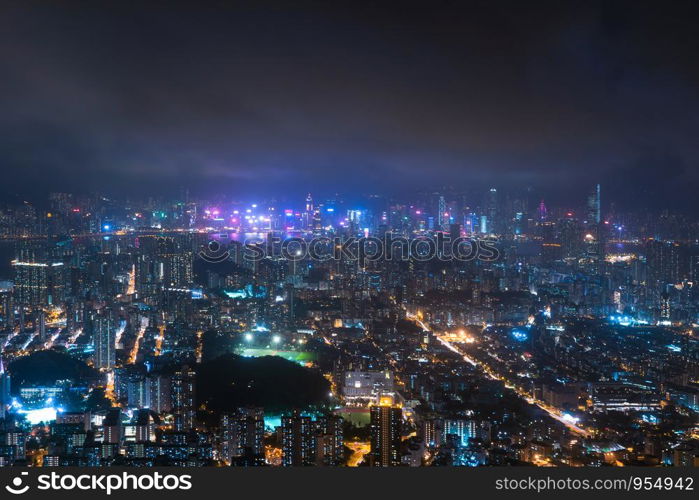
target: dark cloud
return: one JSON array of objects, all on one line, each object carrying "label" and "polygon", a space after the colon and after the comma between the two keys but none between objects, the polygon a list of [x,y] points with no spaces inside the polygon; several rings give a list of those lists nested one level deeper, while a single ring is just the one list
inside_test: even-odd
[{"label": "dark cloud", "polygon": [[274,193],[312,189],[398,192],[434,185],[530,185],[562,200],[584,185],[602,181],[619,200],[634,201],[636,192],[649,192],[657,203],[687,207],[687,195],[699,188],[696,134],[699,125],[697,5],[693,2],[654,3],[634,2],[406,2],[402,3],[259,2],[119,3],[6,3],[0,16],[0,164],[6,176],[4,189],[23,192],[80,189],[128,190],[138,193],[172,189],[182,185],[209,192]]}]

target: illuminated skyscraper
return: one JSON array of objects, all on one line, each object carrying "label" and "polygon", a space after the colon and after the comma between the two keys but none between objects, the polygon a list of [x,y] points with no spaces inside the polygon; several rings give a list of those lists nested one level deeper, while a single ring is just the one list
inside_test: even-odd
[{"label": "illuminated skyscraper", "polygon": [[185,366],[173,374],[172,381],[172,397],[173,411],[176,431],[185,431],[193,428],[194,426],[196,408],[195,405],[195,380],[196,372],[187,366]]},{"label": "illuminated skyscraper", "polygon": [[41,309],[39,309],[36,314],[36,331],[37,329],[39,339],[43,342],[47,341],[46,336],[46,319],[45,312]]},{"label": "illuminated skyscraper", "polygon": [[153,441],[155,438],[155,423],[152,415],[150,409],[141,409],[136,411],[132,421],[132,425],[134,429],[135,441],[140,443]]},{"label": "illuminated skyscraper", "polygon": [[372,460],[372,465],[384,467],[389,466],[398,466],[401,462],[400,448],[401,444],[402,410],[401,408],[382,398],[382,404],[371,406],[370,411],[371,447],[370,455]]},{"label": "illuminated skyscraper", "polygon": [[13,260],[12,265],[14,272],[14,292],[17,303],[24,306],[42,306],[62,303],[64,296],[64,267],[62,262],[34,261]]},{"label": "illuminated skyscraper", "polygon": [[432,418],[433,419],[426,419],[423,423],[423,441],[426,447],[433,448],[441,444],[442,442],[442,437],[443,423],[441,420]]},{"label": "illuminated skyscraper", "polygon": [[480,219],[479,225],[479,229],[480,233],[485,234],[486,234],[490,231],[491,233],[492,231],[490,228],[490,221],[487,216],[481,216]]},{"label": "illuminated skyscraper", "polygon": [[317,419],[315,423],[316,431],[316,465],[333,466],[342,465],[344,456],[343,425],[343,419],[336,415],[329,415],[324,417]]},{"label": "illuminated skyscraper", "polygon": [[158,413],[170,412],[172,408],[172,380],[168,377],[161,375],[154,375],[146,377],[148,396],[149,408]]},{"label": "illuminated skyscraper", "polygon": [[0,358],[0,419],[5,418],[7,408],[8,408],[11,403],[10,388],[11,390],[11,379],[9,373],[6,372],[2,358]]},{"label": "illuminated skyscraper", "polygon": [[593,224],[600,224],[601,220],[601,189],[600,184],[596,184],[594,189],[589,196],[587,204],[588,212],[587,217],[588,223]]},{"label": "illuminated skyscraper", "polygon": [[500,230],[498,216],[498,197],[496,188],[491,188],[489,191],[487,201],[487,219],[488,227],[487,231],[494,234]]},{"label": "illuminated skyscraper", "polygon": [[[559,231],[559,237],[561,246],[562,256],[569,258],[576,258],[581,255],[583,248],[583,229],[576,219],[569,217],[560,221],[558,225]],[[541,226],[548,229],[552,229],[552,226]]]},{"label": "illuminated skyscraper", "polygon": [[446,204],[444,196],[440,195],[438,199],[437,208],[437,223],[438,227],[434,228],[444,232],[447,228],[449,223],[449,216],[448,216]]},{"label": "illuminated skyscraper", "polygon": [[310,193],[308,193],[305,203],[305,210],[302,216],[302,221],[303,229],[307,230],[311,229],[313,225],[314,211],[314,207],[313,200]]},{"label": "illuminated skyscraper", "polygon": [[0,328],[6,328],[14,326],[14,303],[11,285],[4,287],[0,284]]},{"label": "illuminated skyscraper", "polygon": [[310,416],[302,416],[298,412],[294,412],[291,416],[286,416],[282,418],[282,466],[304,466],[313,465],[315,456],[315,438],[313,430],[313,423]]},{"label": "illuminated skyscraper", "polygon": [[122,416],[121,409],[117,408],[109,409],[102,424],[103,428],[103,442],[106,444],[119,444],[123,436]]},{"label": "illuminated skyscraper", "polygon": [[321,212],[319,207],[316,207],[312,213],[312,221],[311,219],[312,230],[315,235],[320,235],[322,231],[322,225]]},{"label": "illuminated skyscraper", "polygon": [[661,286],[671,283],[676,283],[681,280],[680,263],[680,256],[682,248],[679,243],[659,240],[649,240],[646,244],[646,256],[648,284],[654,287]]},{"label": "illuminated skyscraper", "polygon": [[486,441],[490,439],[490,425],[486,422],[481,422],[473,420],[455,419],[445,419],[443,423],[443,432],[442,439],[446,440],[446,437],[450,435],[458,437],[458,441],[461,446],[468,446],[471,439],[481,439]]},{"label": "illuminated skyscraper", "polygon": [[241,408],[237,412],[230,414],[224,414],[221,418],[221,426],[223,442],[222,453],[225,458],[230,461],[235,457],[264,457],[264,447],[263,443],[264,435],[264,411],[260,408]]},{"label": "illuminated skyscraper", "polygon": [[666,293],[662,293],[660,303],[660,319],[663,321],[669,321],[671,317],[671,311],[670,296]]},{"label": "illuminated skyscraper", "polygon": [[191,285],[193,278],[193,253],[189,242],[186,237],[140,236],[137,241],[139,250],[134,267],[135,274],[134,283],[135,290],[141,296],[148,296],[164,288],[185,288]]},{"label": "illuminated skyscraper", "polygon": [[95,365],[96,369],[101,369],[108,370],[114,368],[116,358],[115,355],[116,330],[113,317],[109,311],[100,311],[94,319],[94,331]]},{"label": "illuminated skyscraper", "polygon": [[13,326],[15,317],[14,308],[14,302],[12,299],[12,290],[0,290],[0,328],[7,328]]},{"label": "illuminated skyscraper", "polygon": [[695,286],[699,286],[699,256],[695,255],[690,257],[689,278],[693,282]]}]

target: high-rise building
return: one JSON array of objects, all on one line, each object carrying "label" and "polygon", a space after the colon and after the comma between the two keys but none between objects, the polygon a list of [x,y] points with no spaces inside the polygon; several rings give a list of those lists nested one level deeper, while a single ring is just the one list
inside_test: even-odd
[{"label": "high-rise building", "polygon": [[195,371],[185,365],[172,376],[172,397],[175,431],[185,431],[194,428],[196,408],[195,403]]},{"label": "high-rise building", "polygon": [[491,227],[491,222],[486,215],[481,215],[479,221],[479,232],[482,234],[486,234],[489,232],[493,233],[492,232]]},{"label": "high-rise building", "polygon": [[[577,220],[569,217],[562,220],[558,225],[559,232],[558,236],[560,243],[561,255],[565,258],[578,258],[582,253],[584,241],[584,237],[581,225],[579,224]],[[542,229],[553,229],[553,226],[547,225],[542,225]]]},{"label": "high-rise building", "polygon": [[315,207],[312,213],[311,226],[314,235],[320,235],[322,231],[322,223],[321,212],[320,207]]},{"label": "high-rise building", "polygon": [[11,403],[11,398],[10,394],[11,386],[11,379],[9,373],[5,369],[3,360],[0,357],[0,419],[5,419],[6,412]]},{"label": "high-rise building", "polygon": [[443,420],[431,418],[432,419],[426,419],[423,423],[423,441],[425,446],[429,448],[433,448],[442,444],[443,428]]},{"label": "high-rise building", "polygon": [[113,369],[116,361],[115,343],[116,345],[116,329],[112,315],[110,311],[101,311],[96,314],[93,321],[94,351],[95,368],[103,370]]},{"label": "high-rise building", "polygon": [[121,423],[122,414],[120,408],[115,408],[108,411],[103,421],[103,442],[107,444],[120,444],[123,434],[122,421]]},{"label": "high-rise building", "polygon": [[133,420],[132,424],[134,428],[134,437],[135,441],[141,443],[154,441],[155,437],[155,423],[152,415],[150,409],[141,409],[136,411]]},{"label": "high-rise building", "polygon": [[64,267],[62,262],[46,261],[32,261],[12,260],[12,265],[14,272],[14,288],[15,298],[18,304],[31,307],[61,304],[64,298]]},{"label": "high-rise building", "polygon": [[[487,215],[488,229],[486,230],[492,233],[496,233],[501,230],[499,223],[499,210],[497,189],[492,187],[489,191],[487,201]],[[483,230],[482,230],[482,232],[487,232]]]},{"label": "high-rise building", "polygon": [[486,422],[482,422],[473,420],[457,419],[445,419],[443,423],[443,433],[442,437],[445,441],[448,435],[455,436],[461,446],[468,446],[469,440],[478,439],[486,441],[490,440],[490,425]]},{"label": "high-rise building", "polygon": [[282,466],[308,466],[314,464],[315,452],[315,438],[312,420],[310,416],[304,416],[295,411],[293,414],[282,418]]},{"label": "high-rise building", "polygon": [[305,210],[302,216],[302,223],[303,229],[308,230],[312,228],[313,222],[314,206],[312,197],[310,193],[307,194],[305,205]]},{"label": "high-rise building", "polygon": [[587,204],[587,219],[588,223],[593,224],[600,224],[601,220],[601,188],[599,183],[595,187],[588,197]]},{"label": "high-rise building", "polygon": [[672,283],[677,283],[681,279],[680,264],[680,258],[681,248],[680,243],[656,240],[649,240],[646,245],[646,256],[648,283],[649,286],[654,287],[661,286]]},{"label": "high-rise building", "polygon": [[690,264],[689,275],[690,281],[692,281],[695,286],[699,286],[699,255],[692,255],[690,258]]},{"label": "high-rise building", "polygon": [[392,398],[381,398],[380,404],[371,406],[370,412],[371,447],[370,458],[373,466],[398,466],[401,462],[401,456],[400,452],[401,442],[402,414],[402,408],[393,404]]},{"label": "high-rise building", "polygon": [[328,415],[317,419],[314,423],[316,430],[316,455],[315,464],[321,466],[334,466],[341,465],[344,460],[343,420],[343,419],[336,415]]},{"label": "high-rise building", "polygon": [[249,458],[260,457],[264,457],[264,447],[263,443],[264,435],[264,411],[260,408],[241,408],[237,412],[224,414],[221,418],[222,442],[222,454],[226,460],[230,461],[235,457],[244,457]]},{"label": "high-rise building", "polygon": [[11,283],[5,286],[5,285],[0,284],[0,329],[2,329],[14,326],[14,303]]},{"label": "high-rise building", "polygon": [[149,398],[150,394],[148,390],[147,380],[143,375],[139,374],[128,377],[126,384],[127,406],[134,408],[140,408],[149,407]]},{"label": "high-rise building", "polygon": [[446,231],[449,223],[449,215],[447,212],[446,202],[444,196],[440,195],[437,201],[437,216],[436,218],[438,227],[434,228],[441,231]]},{"label": "high-rise building", "polygon": [[660,303],[660,319],[664,321],[669,321],[671,317],[671,311],[670,296],[666,293],[662,293]]},{"label": "high-rise building", "polygon": [[148,398],[149,408],[158,413],[170,412],[172,408],[172,380],[168,377],[161,375],[151,375],[146,378],[146,380],[148,391]]},{"label": "high-rise building", "polygon": [[185,236],[175,237],[153,236],[139,236],[138,241],[139,250],[134,267],[135,276],[134,281],[135,291],[142,296],[148,296],[163,288],[187,288],[193,281],[193,253],[191,249],[191,243]]},{"label": "high-rise building", "polygon": [[36,328],[38,335],[39,339],[43,342],[47,341],[46,334],[46,317],[45,313],[43,309],[38,309],[36,316]]}]

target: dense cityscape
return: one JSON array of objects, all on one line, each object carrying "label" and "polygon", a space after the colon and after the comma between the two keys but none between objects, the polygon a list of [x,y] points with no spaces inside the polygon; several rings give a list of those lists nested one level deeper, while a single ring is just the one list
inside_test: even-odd
[{"label": "dense cityscape", "polygon": [[177,498],[235,496],[379,496],[428,498],[454,495],[524,498],[528,495],[653,496],[695,491],[699,466],[699,176],[699,2],[692,0],[428,0],[166,0],[0,0],[0,492],[11,496]]},{"label": "dense cityscape", "polygon": [[45,200],[6,202],[0,208],[0,464],[38,466],[625,466],[697,466],[699,462],[699,221],[678,211],[623,211],[605,197],[604,185],[592,184],[564,205],[549,203],[532,189],[426,190],[399,199],[370,194],[355,202],[338,195],[300,194],[296,197],[243,200],[223,196],[200,198],[183,189],[178,197],[133,198],[53,192]]}]

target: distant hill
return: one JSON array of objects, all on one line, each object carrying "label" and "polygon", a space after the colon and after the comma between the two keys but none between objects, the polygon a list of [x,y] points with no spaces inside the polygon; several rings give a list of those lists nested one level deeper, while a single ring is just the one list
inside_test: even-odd
[{"label": "distant hill", "polygon": [[267,356],[256,358],[243,357],[232,354],[226,354],[197,366],[197,399],[199,405],[206,404],[207,408],[216,412],[230,411],[243,406],[251,405],[264,407],[266,412],[283,412],[297,408],[303,409],[328,403],[330,387],[329,382],[320,374],[277,356]]},{"label": "distant hill", "polygon": [[57,380],[70,380],[74,382],[91,380],[99,376],[98,372],[81,361],[65,353],[53,350],[46,350],[33,353],[15,360],[9,366],[9,371],[12,377],[12,382],[11,386],[13,393],[18,393],[20,387],[33,386],[54,385]]}]

